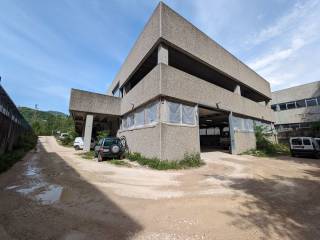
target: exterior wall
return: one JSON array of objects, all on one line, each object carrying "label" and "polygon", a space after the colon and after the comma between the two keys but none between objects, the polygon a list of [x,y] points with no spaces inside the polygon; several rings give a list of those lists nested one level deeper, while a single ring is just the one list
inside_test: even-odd
[{"label": "exterior wall", "polygon": [[151,50],[155,45],[161,36],[160,23],[160,6],[159,4],[153,13],[148,22],[145,26],[139,37],[135,43],[129,54],[121,67],[119,71],[108,90],[108,94],[112,95],[112,91],[119,81],[120,87],[134,71],[138,66],[141,62]]},{"label": "exterior wall", "polygon": [[[272,99],[271,104],[278,104],[283,103],[305,99],[309,98],[318,97],[320,96],[320,81],[315,82],[294,87],[273,92],[272,95]],[[277,125],[281,124],[298,123],[309,122],[320,121],[320,105],[316,106],[307,107],[284,110],[275,112],[275,122]]]},{"label": "exterior wall", "polygon": [[128,56],[117,75],[113,81],[108,91],[110,95],[118,82],[121,87],[128,78],[135,70],[146,56],[159,41],[165,41],[169,44],[174,45],[191,55],[192,55],[216,69],[224,73],[229,76],[266,96],[267,98],[271,98],[270,86],[269,83],[248,67],[194,26],[167,6],[161,2],[160,2]]},{"label": "exterior wall", "polygon": [[167,65],[161,65],[161,92],[163,95],[172,97],[187,101],[197,103],[209,107],[216,108],[218,103],[220,103],[219,108],[225,110],[230,111],[255,118],[262,119],[272,122],[274,121],[274,112],[268,107],[255,102],[229,91],[191,75]]},{"label": "exterior wall", "polygon": [[161,125],[161,158],[171,160],[179,160],[183,159],[185,153],[189,153],[200,152],[199,126],[179,126],[163,123]]},{"label": "exterior wall", "polygon": [[153,98],[160,95],[160,66],[158,65],[150,72],[128,93],[122,98],[121,103],[121,115],[123,115],[130,111],[134,108],[136,108]]},{"label": "exterior wall", "polygon": [[272,93],[272,99],[271,104],[275,104],[287,102],[294,101],[302,99],[320,96],[320,81],[316,82],[315,82],[298,86],[273,92]]},{"label": "exterior wall", "polygon": [[121,98],[106,95],[95,93],[79,90],[75,89],[71,89],[71,93],[69,106],[69,110],[71,111],[75,111],[91,113],[106,114],[111,115],[120,116],[120,108]]},{"label": "exterior wall", "polygon": [[223,72],[237,80],[254,89],[265,95],[266,97],[271,98],[270,85],[269,83],[252,70],[218,44],[181,16],[164,4],[163,4],[161,17],[161,37],[166,40],[182,49],[186,52],[198,58],[222,72]]},{"label": "exterior wall", "polygon": [[160,133],[161,129],[160,124],[155,125],[155,126],[138,129],[128,130],[122,131],[118,131],[118,136],[125,136],[129,147],[129,151],[133,152],[137,152],[141,153],[145,156],[151,158],[155,157],[161,159],[160,149],[161,147],[160,142]]},{"label": "exterior wall", "polygon": [[309,122],[320,121],[320,106],[313,106],[311,107],[301,108],[285,110],[283,111],[279,111],[275,112],[276,120],[276,125],[281,124],[296,123]]},{"label": "exterior wall", "polygon": [[244,152],[248,150],[256,148],[256,142],[255,133],[253,132],[248,132],[234,131],[234,149],[233,153],[235,154],[239,154]]}]

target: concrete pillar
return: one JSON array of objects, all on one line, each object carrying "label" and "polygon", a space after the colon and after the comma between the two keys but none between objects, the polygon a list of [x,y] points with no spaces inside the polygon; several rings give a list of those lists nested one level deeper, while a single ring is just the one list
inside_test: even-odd
[{"label": "concrete pillar", "polygon": [[90,151],[90,147],[92,135],[93,119],[93,115],[87,115],[86,118],[85,124],[84,141],[84,146],[83,150],[86,151]]},{"label": "concrete pillar", "polygon": [[168,48],[162,44],[160,44],[158,48],[158,64],[162,63],[167,65],[170,63],[168,63],[169,61]]},{"label": "concrete pillar", "polygon": [[233,123],[233,114],[232,111],[229,115],[229,128],[230,140],[231,154],[236,154],[236,145],[234,135],[235,133]]},{"label": "concrete pillar", "polygon": [[240,85],[236,85],[235,90],[234,88],[234,93],[239,94],[237,95],[241,95],[241,90]]}]

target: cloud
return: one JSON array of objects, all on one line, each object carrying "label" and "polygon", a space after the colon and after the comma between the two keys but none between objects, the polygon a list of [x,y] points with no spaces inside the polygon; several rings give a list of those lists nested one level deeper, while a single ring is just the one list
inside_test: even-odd
[{"label": "cloud", "polygon": [[252,54],[247,61],[248,65],[256,71],[267,80],[271,83],[272,89],[276,90],[279,89],[308,82],[320,80],[317,64],[320,60],[318,53],[320,52],[320,1],[304,1],[306,2],[296,4],[282,16],[271,25],[263,29],[246,42],[251,44],[252,51],[256,51],[260,54]]}]

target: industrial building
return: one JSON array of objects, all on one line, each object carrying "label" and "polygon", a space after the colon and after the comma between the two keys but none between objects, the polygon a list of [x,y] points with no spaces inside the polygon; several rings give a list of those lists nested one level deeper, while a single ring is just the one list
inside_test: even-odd
[{"label": "industrial building", "polygon": [[156,157],[160,159],[175,160],[182,159],[185,153],[199,152],[203,150],[229,149],[231,153],[236,154],[254,148],[256,143],[254,131],[254,124],[263,124],[272,128],[274,120],[274,112],[270,109],[271,92],[269,82],[264,79],[177,13],[161,2],[156,8],[117,74],[106,94],[99,94],[76,89],[72,89],[69,110],[75,122],[78,133],[84,137],[85,149],[89,149],[91,137],[101,130],[108,129],[111,135],[126,137],[130,152],[139,152],[148,157]]},{"label": "industrial building", "polygon": [[272,96],[271,107],[275,113],[275,126],[278,132],[282,132],[286,131],[311,128],[312,124],[316,122],[320,121],[320,81],[316,81],[318,82],[314,82],[277,91],[272,92]]}]

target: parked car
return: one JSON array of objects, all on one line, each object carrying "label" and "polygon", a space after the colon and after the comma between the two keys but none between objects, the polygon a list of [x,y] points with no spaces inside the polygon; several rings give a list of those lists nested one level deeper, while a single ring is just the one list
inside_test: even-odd
[{"label": "parked car", "polygon": [[290,151],[292,156],[312,156],[318,158],[320,157],[320,148],[319,144],[320,142],[320,138],[304,137],[291,137],[289,141],[290,143]]},{"label": "parked car", "polygon": [[[73,145],[76,150],[82,150],[84,147],[84,141],[83,137],[76,137],[74,141]],[[90,149],[94,149],[96,143],[94,139],[91,139]]]},{"label": "parked car", "polygon": [[122,158],[124,154],[125,150],[125,147],[121,142],[120,138],[114,137],[108,137],[100,140],[95,147],[94,150],[95,157],[97,157],[99,162],[103,160],[105,158]]},{"label": "parked car", "polygon": [[61,133],[59,137],[60,140],[63,140],[69,136],[69,134],[67,133]]}]

